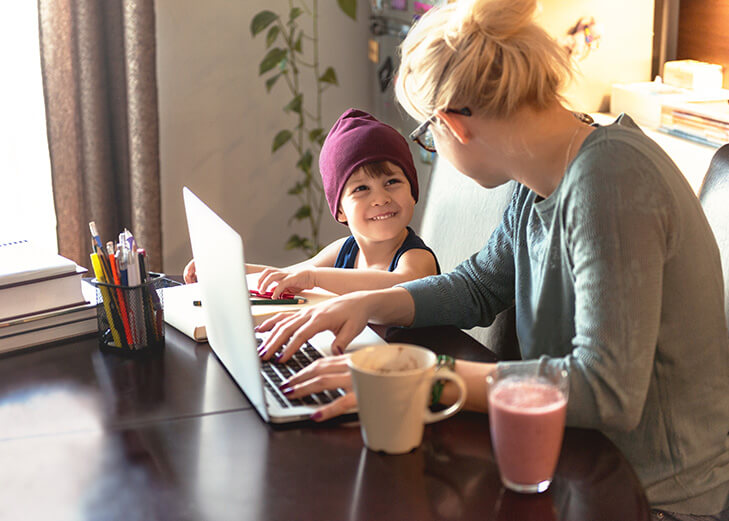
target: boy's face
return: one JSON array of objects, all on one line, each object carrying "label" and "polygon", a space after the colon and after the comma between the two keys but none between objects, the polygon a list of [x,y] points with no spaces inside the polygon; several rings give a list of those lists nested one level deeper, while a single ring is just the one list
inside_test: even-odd
[{"label": "boy's face", "polygon": [[410,183],[400,167],[388,161],[386,162],[388,174],[371,177],[361,167],[350,176],[343,189],[336,220],[348,224],[352,232],[372,241],[388,240],[397,236],[409,224],[413,214],[415,202],[411,193]]}]

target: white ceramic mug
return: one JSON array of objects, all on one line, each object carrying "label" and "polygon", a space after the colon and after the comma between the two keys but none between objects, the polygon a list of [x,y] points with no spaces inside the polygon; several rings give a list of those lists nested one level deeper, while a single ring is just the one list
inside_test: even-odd
[{"label": "white ceramic mug", "polygon": [[[421,444],[425,423],[431,423],[448,418],[460,410],[466,400],[466,388],[462,378],[446,368],[442,368],[436,373],[437,356],[428,349],[406,344],[391,344],[364,348],[353,353],[348,361],[355,393],[357,397],[362,436],[365,444],[369,449],[394,454],[405,454]],[[428,408],[433,382],[441,379],[452,381],[459,389],[458,401],[444,410],[433,413]]]}]

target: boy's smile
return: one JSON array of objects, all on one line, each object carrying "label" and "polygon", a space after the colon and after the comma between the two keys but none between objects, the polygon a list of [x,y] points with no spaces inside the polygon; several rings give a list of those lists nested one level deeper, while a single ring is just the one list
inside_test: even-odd
[{"label": "boy's smile", "polygon": [[377,221],[388,219],[397,215],[397,212],[386,212],[386,213],[374,216],[369,219]]}]

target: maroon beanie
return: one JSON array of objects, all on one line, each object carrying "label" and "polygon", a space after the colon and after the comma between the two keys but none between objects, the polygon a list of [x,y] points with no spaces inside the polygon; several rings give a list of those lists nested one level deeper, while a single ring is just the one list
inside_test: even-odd
[{"label": "maroon beanie", "polygon": [[390,161],[400,167],[409,181],[413,198],[417,203],[419,191],[416,171],[408,144],[401,134],[391,127],[379,121],[366,112],[356,109],[349,109],[336,121],[325,140],[320,153],[319,166],[326,198],[332,215],[336,218],[338,206],[343,188],[352,173],[365,164],[384,161]]}]

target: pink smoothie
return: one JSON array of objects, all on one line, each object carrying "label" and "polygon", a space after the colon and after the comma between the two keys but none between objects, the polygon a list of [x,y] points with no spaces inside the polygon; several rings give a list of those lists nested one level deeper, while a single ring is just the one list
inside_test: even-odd
[{"label": "pink smoothie", "polygon": [[503,478],[517,485],[534,485],[551,479],[557,464],[562,442],[566,412],[566,399],[560,390],[552,385],[534,380],[512,380],[506,379],[495,386],[489,394],[489,408],[492,443],[499,468]]}]

